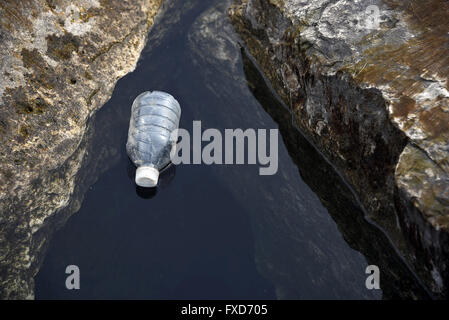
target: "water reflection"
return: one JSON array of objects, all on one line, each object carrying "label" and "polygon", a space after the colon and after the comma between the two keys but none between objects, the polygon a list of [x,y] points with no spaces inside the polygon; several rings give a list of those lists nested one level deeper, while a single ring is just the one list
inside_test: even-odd
[{"label": "water reflection", "polygon": [[[136,188],[136,194],[140,197],[144,199],[150,199],[156,196],[159,189],[163,189],[168,187],[170,183],[174,180],[176,173],[176,166],[171,163],[167,165],[167,166],[160,170],[159,181],[157,186],[153,188],[149,188],[141,187],[136,185],[135,190]],[[128,164],[126,168],[127,170],[127,175],[131,183],[135,184],[135,176],[136,168],[130,159],[128,157]]]},{"label": "water reflection", "polygon": [[[160,171],[158,186],[153,188],[147,188],[141,187],[136,185],[136,194],[140,197],[146,199],[150,199],[156,196],[159,189],[163,189],[169,186],[170,182],[171,184],[174,179],[176,174],[176,165],[170,164]],[[134,174],[132,177],[132,181],[134,181],[135,175],[135,167],[134,170]]]},{"label": "water reflection", "polygon": [[137,186],[136,187],[136,193],[140,198],[145,199],[150,199],[156,196],[157,192],[157,187],[148,188]]}]

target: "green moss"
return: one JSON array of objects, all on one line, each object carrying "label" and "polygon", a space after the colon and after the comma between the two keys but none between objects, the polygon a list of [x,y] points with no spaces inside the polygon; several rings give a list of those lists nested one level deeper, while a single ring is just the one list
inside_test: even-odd
[{"label": "green moss", "polygon": [[24,67],[29,68],[40,67],[44,67],[46,63],[45,62],[37,49],[29,50],[25,48],[23,48],[21,52],[22,60]]},{"label": "green moss", "polygon": [[27,101],[18,101],[16,105],[17,113],[22,114],[28,114],[33,113],[34,110],[31,104]]},{"label": "green moss", "polygon": [[92,74],[89,72],[87,71],[84,73],[84,77],[89,80],[92,80],[93,78]]},{"label": "green moss", "polygon": [[47,109],[49,105],[45,102],[45,100],[39,97],[35,99],[30,101],[28,100],[20,100],[16,102],[16,112],[20,114],[41,114]]},{"label": "green moss", "polygon": [[30,50],[23,48],[21,52],[22,60],[25,67],[32,70],[32,73],[26,75],[27,80],[35,83],[39,86],[41,86],[49,90],[51,90],[55,88],[57,80],[54,76],[54,71],[50,70],[46,62],[41,55],[37,49]]},{"label": "green moss", "polygon": [[100,15],[100,9],[96,8],[90,8],[86,11],[83,7],[80,11],[80,19],[85,23],[86,23],[93,17]]},{"label": "green moss", "polygon": [[47,39],[47,54],[56,60],[67,60],[71,58],[73,52],[77,52],[80,46],[80,42],[79,38],[69,33],[65,33],[63,36],[51,35],[47,36],[46,41]]},{"label": "green moss", "polygon": [[91,92],[86,100],[88,106],[91,106],[93,97],[98,93],[100,89],[98,88],[96,89]]},{"label": "green moss", "polygon": [[78,115],[74,114],[73,113],[70,117],[73,122],[78,125],[79,123],[80,125],[80,119]]},{"label": "green moss", "polygon": [[26,125],[21,125],[19,128],[19,134],[25,138],[29,136],[29,127],[25,126]]},{"label": "green moss", "polygon": [[45,0],[46,4],[50,9],[55,10],[56,8],[56,1],[54,0],[46,0],[46,2]]},{"label": "green moss", "polygon": [[14,160],[13,159],[14,164],[19,165],[25,164],[26,162],[27,156],[24,150],[18,150],[20,151],[15,151],[12,153],[12,157]]},{"label": "green moss", "polygon": [[6,133],[7,132],[8,124],[6,119],[1,116],[0,117],[0,134],[2,134],[2,135]]},{"label": "green moss", "polygon": [[1,172],[4,177],[5,177],[6,181],[8,181],[12,179],[13,175],[12,171],[7,169],[3,169]]},{"label": "green moss", "polygon": [[284,0],[269,0],[270,3],[280,8],[281,9],[283,9],[285,5],[284,2]]}]

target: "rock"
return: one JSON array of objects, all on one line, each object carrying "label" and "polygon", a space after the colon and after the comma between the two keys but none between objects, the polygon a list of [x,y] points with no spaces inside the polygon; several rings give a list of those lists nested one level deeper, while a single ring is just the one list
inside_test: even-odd
[{"label": "rock", "polygon": [[163,0],[104,1],[90,0],[67,1],[59,0],[30,0],[24,2],[0,1],[0,55],[2,59],[0,67],[0,159],[0,298],[8,299],[21,298],[33,298],[33,277],[38,270],[40,251],[45,242],[38,235],[46,220],[69,205],[75,211],[77,201],[69,201],[76,187],[75,178],[87,155],[86,138],[86,124],[91,116],[110,98],[117,80],[135,69],[138,59],[146,41],[148,31]]},{"label": "rock", "polygon": [[340,1],[320,0],[315,1],[297,0],[236,0],[229,11],[233,25],[281,98],[293,113],[295,122],[341,172],[357,193],[370,218],[380,225],[429,289],[438,297],[448,296],[449,279],[448,265],[449,189],[449,93],[448,89],[449,63],[448,56],[449,8],[445,0],[411,1],[381,0]]}]

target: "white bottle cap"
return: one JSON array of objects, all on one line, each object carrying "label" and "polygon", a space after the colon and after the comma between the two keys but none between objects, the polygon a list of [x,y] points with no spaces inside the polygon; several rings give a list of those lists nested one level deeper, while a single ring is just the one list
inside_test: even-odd
[{"label": "white bottle cap", "polygon": [[145,187],[154,187],[156,186],[158,182],[159,172],[156,168],[147,166],[137,167],[135,181],[138,186]]}]

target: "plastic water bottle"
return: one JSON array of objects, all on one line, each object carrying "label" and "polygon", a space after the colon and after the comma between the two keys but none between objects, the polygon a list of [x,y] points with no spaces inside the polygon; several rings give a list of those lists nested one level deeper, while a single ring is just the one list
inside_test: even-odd
[{"label": "plastic water bottle", "polygon": [[158,184],[159,171],[170,163],[170,152],[173,146],[177,142],[172,140],[172,132],[178,128],[181,113],[181,109],[177,100],[169,94],[164,92],[156,91],[151,92],[147,91],[139,95],[133,102],[126,148],[128,154],[133,163],[137,166],[135,180],[136,184],[142,187],[154,187]]}]

